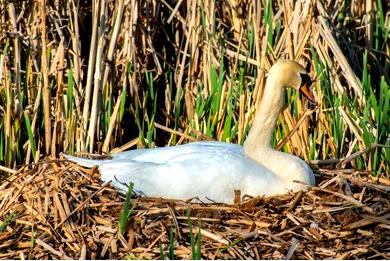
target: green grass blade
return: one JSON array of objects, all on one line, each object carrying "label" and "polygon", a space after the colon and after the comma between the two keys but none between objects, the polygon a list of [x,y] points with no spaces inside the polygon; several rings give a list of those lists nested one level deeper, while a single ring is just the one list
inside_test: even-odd
[{"label": "green grass blade", "polygon": [[24,112],[24,116],[25,124],[28,136],[29,142],[31,149],[31,151],[34,159],[35,161],[37,156],[36,153],[36,147],[35,142],[32,131],[31,126],[30,120],[27,112]]},{"label": "green grass blade", "polygon": [[193,233],[193,227],[189,209],[187,209],[187,214],[189,230],[189,237],[190,241],[191,251],[192,260],[196,260],[197,255],[195,250],[195,241]]},{"label": "green grass blade", "polygon": [[199,221],[198,227],[197,242],[196,256],[196,260],[201,260],[201,228],[200,223]]},{"label": "green grass blade", "polygon": [[131,202],[131,197],[133,192],[134,184],[132,181],[129,185],[128,191],[126,195],[126,198],[123,209],[120,215],[119,222],[119,233],[123,235],[126,230],[127,222],[128,219],[132,213],[134,206]]},{"label": "green grass blade", "polygon": [[17,216],[15,212],[11,212],[11,213],[5,216],[3,221],[4,222],[0,223],[0,232],[4,232],[5,230],[8,226],[9,225],[15,220]]},{"label": "green grass blade", "polygon": [[174,249],[174,243],[175,239],[174,234],[172,227],[170,227],[169,238],[169,259],[171,260],[175,260]]}]

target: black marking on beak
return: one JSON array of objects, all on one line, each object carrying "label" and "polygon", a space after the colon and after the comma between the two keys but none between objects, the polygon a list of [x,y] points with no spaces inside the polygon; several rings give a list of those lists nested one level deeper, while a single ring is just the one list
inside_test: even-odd
[{"label": "black marking on beak", "polygon": [[310,87],[311,87],[312,81],[310,77],[306,74],[301,74],[302,83],[299,90],[300,90],[301,95],[302,94],[309,100],[310,104],[311,105],[316,107],[318,105],[315,99],[312,91]]}]

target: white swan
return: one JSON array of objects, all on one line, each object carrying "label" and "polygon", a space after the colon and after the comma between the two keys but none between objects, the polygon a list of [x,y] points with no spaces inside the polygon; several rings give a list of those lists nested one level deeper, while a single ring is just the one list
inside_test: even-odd
[{"label": "white swan", "polygon": [[98,166],[102,180],[106,182],[111,180],[113,186],[122,191],[127,191],[127,185],[132,181],[135,185],[135,190],[151,197],[159,197],[184,200],[196,197],[205,202],[212,202],[233,203],[234,195],[234,190],[240,190],[242,195],[273,195],[284,194],[291,191],[305,190],[307,186],[293,181],[300,181],[310,185],[314,185],[314,175],[309,166],[301,159],[292,155],[274,150],[271,146],[271,137],[278,116],[284,104],[285,88],[290,87],[301,91],[313,102],[314,98],[307,85],[310,80],[304,68],[295,61],[279,61],[270,69],[262,100],[259,107],[251,130],[243,146],[218,142],[196,142],[170,147],[134,150],[113,154],[111,159],[103,160],[94,160],[65,155],[66,158],[86,167]]}]

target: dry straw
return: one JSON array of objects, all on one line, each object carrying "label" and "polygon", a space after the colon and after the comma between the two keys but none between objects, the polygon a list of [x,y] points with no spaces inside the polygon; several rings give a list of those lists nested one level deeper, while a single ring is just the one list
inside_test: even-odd
[{"label": "dry straw", "polygon": [[[304,65],[316,80],[315,89],[320,107],[313,114],[306,116],[302,100],[289,93],[288,100],[293,109],[283,111],[275,136],[275,145],[284,150],[302,157],[307,160],[337,158],[369,148],[371,143],[388,144],[387,117],[378,115],[385,107],[378,97],[388,97],[388,76],[384,73],[388,68],[388,30],[389,18],[385,14],[387,1],[354,1],[349,8],[343,4],[331,6],[325,1],[199,1],[138,1],[134,0],[77,2],[69,0],[51,2],[43,1],[2,3],[2,26],[0,36],[3,52],[0,57],[3,123],[0,127],[1,140],[0,159],[6,167],[14,168],[15,164],[36,162],[48,155],[55,157],[63,150],[72,153],[76,151],[105,153],[138,137],[140,146],[166,145],[200,138],[198,134],[221,141],[242,143],[252,122],[254,113],[261,99],[267,71],[278,59],[294,59]],[[376,173],[385,173],[388,166],[388,148],[377,147],[371,154],[364,154],[349,163],[352,167],[372,170]],[[356,31],[354,27],[364,15],[364,26]],[[376,108],[369,95],[374,95],[377,104],[382,107]],[[187,137],[180,139],[179,133],[186,133]],[[279,141],[290,133],[289,138]]]},{"label": "dry straw", "polygon": [[[132,202],[135,206],[123,236],[118,233],[119,214],[124,204],[124,198],[107,184],[101,184],[96,169],[86,170],[70,162],[56,161],[36,165],[29,169],[21,170],[3,183],[0,187],[0,214],[3,218],[0,235],[0,259],[17,259],[22,255],[28,259],[57,259],[100,258],[123,259],[131,257],[153,259],[167,257],[170,239],[175,239],[173,245],[175,258],[191,259],[191,250],[188,219],[192,220],[194,234],[201,233],[201,254],[204,259],[284,259],[290,257],[297,259],[350,259],[354,258],[367,259],[388,259],[390,254],[389,235],[389,202],[385,199],[390,191],[390,181],[371,178],[367,173],[348,171],[340,172],[325,170],[318,170],[319,185],[306,192],[301,192],[278,197],[249,199],[238,205],[208,204],[158,199],[133,198]],[[199,202],[195,198],[191,202]],[[173,238],[169,234],[173,231]]]},{"label": "dry straw", "polygon": [[[1,18],[0,37],[0,170],[4,179],[0,184],[0,258],[8,259],[163,258],[186,258],[199,257],[211,259],[331,259],[376,258],[389,259],[389,181],[387,177],[389,165],[389,65],[389,1],[351,1],[350,5],[319,0],[244,1],[180,0],[175,2],[164,0],[75,1],[71,0],[43,1],[0,1]],[[319,107],[311,111],[295,93],[287,92],[289,107],[280,116],[274,135],[274,144],[278,149],[295,154],[311,162],[319,184],[306,192],[271,198],[256,198],[237,205],[202,204],[158,199],[133,198],[134,207],[125,235],[117,233],[119,216],[125,198],[107,184],[101,184],[96,169],[89,170],[55,159],[62,152],[116,152],[136,147],[173,145],[195,140],[216,140],[239,143],[244,141],[261,98],[268,70],[278,59],[294,59],[306,67],[314,80],[314,88]]]}]

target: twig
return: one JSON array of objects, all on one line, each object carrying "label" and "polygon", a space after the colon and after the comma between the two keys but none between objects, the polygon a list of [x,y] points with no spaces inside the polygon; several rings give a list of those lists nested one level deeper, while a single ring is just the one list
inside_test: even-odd
[{"label": "twig", "polygon": [[160,124],[155,122],[154,125],[155,127],[170,133],[177,135],[182,136],[191,141],[197,141],[197,139],[183,133],[169,128],[164,126]]},{"label": "twig", "polygon": [[4,166],[1,166],[0,164],[0,171],[2,171],[12,174],[16,174],[17,172],[17,170],[15,170],[8,168]]},{"label": "twig", "polygon": [[174,225],[175,225],[176,233],[179,239],[181,239],[182,238],[176,216],[172,208],[168,205],[167,206],[168,210],[172,218]]},{"label": "twig", "polygon": [[371,144],[371,146],[366,148],[365,149],[354,153],[350,155],[350,156],[343,159],[336,165],[337,168],[355,159],[361,155],[369,152],[378,147],[385,148],[390,148],[390,146],[381,144]]},{"label": "twig", "polygon": [[291,259],[291,258],[295,252],[299,245],[299,240],[295,239],[297,238],[292,238],[292,242],[287,254],[286,255],[285,259],[287,260]]},{"label": "twig", "polygon": [[67,256],[63,253],[54,249],[54,248],[49,245],[40,239],[38,237],[35,242],[53,254],[61,258],[62,259],[72,260],[73,259]]},{"label": "twig", "polygon": [[278,143],[275,149],[278,150],[280,150],[290,139],[295,133],[306,118],[308,116],[314,112],[314,110],[312,110],[306,109],[305,111],[297,123],[291,131]]},{"label": "twig", "polygon": [[328,189],[325,189],[317,187],[312,187],[312,190],[317,191],[322,191],[336,196],[346,200],[350,202],[358,207],[360,207],[367,211],[367,212],[372,213],[373,213],[373,209],[367,206],[355,199],[349,196],[342,194],[338,192],[332,191]]},{"label": "twig", "polygon": [[104,183],[101,187],[85,200],[79,205],[63,220],[54,228],[57,229],[62,225],[75,213],[80,209],[93,197],[105,189],[105,187],[111,183],[111,181]]},{"label": "twig", "polygon": [[293,201],[288,209],[288,211],[292,211],[295,207],[302,197],[302,191],[299,191],[296,195]]}]

